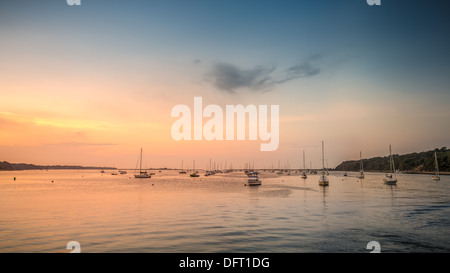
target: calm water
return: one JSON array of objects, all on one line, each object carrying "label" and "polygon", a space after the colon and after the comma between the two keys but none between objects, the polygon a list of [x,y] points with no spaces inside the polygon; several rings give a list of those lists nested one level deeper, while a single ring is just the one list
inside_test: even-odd
[{"label": "calm water", "polygon": [[369,241],[379,241],[382,252],[450,252],[450,177],[443,176],[440,182],[433,182],[430,175],[399,175],[398,186],[387,186],[382,183],[383,174],[366,174],[366,179],[358,180],[353,172],[344,178],[341,173],[330,173],[330,186],[325,188],[318,186],[318,175],[311,175],[304,181],[297,175],[286,176],[264,173],[259,177],[264,181],[261,187],[246,187],[246,177],[243,172],[195,178],[172,171],[157,172],[151,179],[140,180],[132,178],[132,174],[113,176],[108,173],[102,174],[98,171],[44,171],[0,172],[0,252],[70,252],[66,248],[68,241],[79,241],[82,252],[312,252],[358,252],[367,253],[366,246]]}]

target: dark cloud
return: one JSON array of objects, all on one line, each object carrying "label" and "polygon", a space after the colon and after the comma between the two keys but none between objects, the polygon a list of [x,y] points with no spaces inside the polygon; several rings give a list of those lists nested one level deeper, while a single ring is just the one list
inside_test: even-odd
[{"label": "dark cloud", "polygon": [[226,63],[217,63],[213,65],[211,70],[207,76],[207,81],[213,84],[217,89],[234,94],[237,89],[248,89],[252,91],[258,91],[263,92],[270,91],[275,86],[296,79],[315,76],[321,72],[321,70],[316,63],[320,57],[319,55],[312,56],[306,61],[299,63],[281,71],[280,73],[276,74],[277,66],[257,66],[251,69],[242,69],[232,64]]},{"label": "dark cloud", "polygon": [[220,90],[225,91],[232,93],[237,89],[242,88],[247,88],[256,91],[261,90],[266,88],[270,85],[273,80],[270,75],[275,69],[275,67],[268,67],[258,66],[254,68],[246,70],[241,69],[234,65],[226,63],[218,63],[213,66],[211,73],[208,76],[209,81],[217,88]]}]

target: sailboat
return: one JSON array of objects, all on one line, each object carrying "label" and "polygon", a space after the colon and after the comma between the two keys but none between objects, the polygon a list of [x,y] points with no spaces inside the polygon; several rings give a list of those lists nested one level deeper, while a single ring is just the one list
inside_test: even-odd
[{"label": "sailboat", "polygon": [[193,162],[193,171],[195,171],[191,174],[189,175],[192,177],[199,177],[199,175],[195,170],[195,159]]},{"label": "sailboat", "polygon": [[184,171],[183,164],[183,159],[182,161],[182,168],[180,172],[178,173],[182,174],[186,174],[186,171]]},{"label": "sailboat", "polygon": [[135,178],[151,178],[151,175],[146,172],[148,171],[142,171],[142,149],[141,147],[140,155],[139,166],[140,164],[139,169],[139,174],[134,174]]},{"label": "sailboat", "polygon": [[329,185],[329,181],[327,177],[325,172],[324,161],[324,143],[322,140],[322,164],[323,168],[322,169],[322,173],[319,179],[319,185],[322,186],[327,186]]},{"label": "sailboat", "polygon": [[435,151],[434,155],[435,157],[435,163],[436,171],[436,175],[435,175],[431,178],[435,181],[439,181],[440,179],[439,172],[438,163],[436,151]]},{"label": "sailboat", "polygon": [[113,165],[113,170],[111,174],[112,175],[118,175],[118,174],[115,170],[114,166]]},{"label": "sailboat", "polygon": [[307,175],[305,169],[305,152],[303,149],[303,172],[301,176],[302,179],[306,179],[307,177]]},{"label": "sailboat", "polygon": [[280,161],[278,161],[278,170],[277,174],[278,174],[282,175],[283,173],[281,170],[280,165]]},{"label": "sailboat", "polygon": [[362,157],[362,153],[360,150],[360,172],[357,176],[357,178],[361,179],[364,178],[363,164]]},{"label": "sailboat", "polygon": [[391,185],[395,185],[397,183],[397,179],[394,177],[395,167],[392,155],[391,149],[391,145],[389,145],[390,149],[390,168],[391,172],[390,174],[386,174],[386,176],[383,180],[385,184]]}]

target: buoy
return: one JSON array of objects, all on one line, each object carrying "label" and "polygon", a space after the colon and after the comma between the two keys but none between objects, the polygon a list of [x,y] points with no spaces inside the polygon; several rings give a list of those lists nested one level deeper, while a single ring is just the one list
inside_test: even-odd
[{"label": "buoy", "polygon": [[16,177],[14,177],[14,181],[16,181]]}]

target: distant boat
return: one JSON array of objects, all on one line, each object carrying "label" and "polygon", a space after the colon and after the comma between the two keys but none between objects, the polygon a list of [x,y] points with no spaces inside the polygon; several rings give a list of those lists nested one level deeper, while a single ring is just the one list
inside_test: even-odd
[{"label": "distant boat", "polygon": [[301,177],[302,179],[306,179],[307,177],[307,175],[305,169],[306,169],[305,166],[305,152],[303,149],[303,171]]},{"label": "distant boat", "polygon": [[197,173],[195,170],[195,159],[193,162],[193,170],[194,172],[190,174],[190,177],[199,177],[198,171]]},{"label": "distant boat", "polygon": [[122,170],[118,172],[121,174],[127,174],[127,171],[124,171]]},{"label": "distant boat", "polygon": [[322,173],[319,179],[319,185],[322,186],[327,186],[329,185],[329,181],[327,177],[325,172],[324,159],[324,143],[322,140],[322,164],[323,168],[322,169]]},{"label": "distant boat", "polygon": [[385,184],[391,185],[395,185],[397,183],[397,179],[394,176],[395,168],[394,161],[392,155],[391,149],[391,145],[389,145],[390,149],[390,168],[391,172],[390,174],[386,174],[386,176],[383,180]]},{"label": "distant boat", "polygon": [[257,186],[261,185],[261,180],[259,180],[259,178],[257,174],[257,172],[253,172],[252,175],[249,176],[248,181],[248,185],[251,186]]},{"label": "distant boat", "polygon": [[435,152],[434,154],[435,158],[435,163],[436,171],[436,175],[431,178],[435,181],[439,181],[440,179],[439,172],[438,163],[436,151]]},{"label": "distant boat", "polygon": [[183,164],[183,159],[182,161],[182,170],[178,173],[182,174],[186,174],[188,172],[184,171]]},{"label": "distant boat", "polygon": [[345,171],[343,176],[346,176],[344,177],[348,176],[346,172]]},{"label": "distant boat", "polygon": [[137,178],[151,178],[151,175],[146,172],[148,171],[142,171],[142,149],[141,147],[140,155],[139,166],[140,164],[139,170],[139,174],[134,174],[134,177]]},{"label": "distant boat", "polygon": [[[111,174],[112,175],[118,175],[118,173],[114,170],[113,170]],[[114,169],[114,167],[112,168]]]},{"label": "distant boat", "polygon": [[101,173],[105,173],[105,171],[103,170],[101,170]]},{"label": "distant boat", "polygon": [[363,164],[362,157],[362,153],[360,150],[360,172],[357,176],[357,178],[362,179],[364,178]]}]

